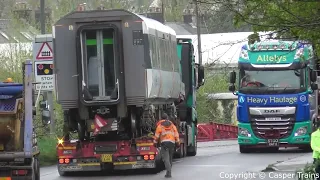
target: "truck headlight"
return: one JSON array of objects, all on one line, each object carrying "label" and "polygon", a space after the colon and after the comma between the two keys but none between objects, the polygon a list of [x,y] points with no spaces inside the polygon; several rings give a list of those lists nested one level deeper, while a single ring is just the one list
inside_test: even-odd
[{"label": "truck headlight", "polygon": [[238,134],[242,136],[251,137],[251,135],[247,129],[242,128],[238,128]]},{"label": "truck headlight", "polygon": [[296,52],[295,57],[294,55],[294,59],[298,59],[303,55],[304,49],[303,48],[299,48]]},{"label": "truck headlight", "polygon": [[306,134],[307,132],[307,127],[301,127],[297,129],[294,135],[295,136],[301,136]]},{"label": "truck headlight", "polygon": [[242,58],[246,60],[249,60],[248,51],[245,49],[241,49],[240,56]]}]

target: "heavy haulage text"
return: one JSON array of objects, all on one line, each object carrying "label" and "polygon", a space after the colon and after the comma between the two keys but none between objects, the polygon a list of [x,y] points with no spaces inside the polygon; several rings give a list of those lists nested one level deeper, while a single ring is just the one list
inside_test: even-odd
[{"label": "heavy haulage text", "polygon": [[247,102],[250,103],[266,104],[269,103],[287,103],[292,104],[297,102],[297,97],[280,97],[282,98],[275,97],[263,98],[247,97]]}]

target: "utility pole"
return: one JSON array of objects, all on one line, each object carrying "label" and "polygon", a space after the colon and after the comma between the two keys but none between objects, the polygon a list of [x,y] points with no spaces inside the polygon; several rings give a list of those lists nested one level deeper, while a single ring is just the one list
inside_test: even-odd
[{"label": "utility pole", "polygon": [[202,65],[202,55],[201,40],[201,32],[200,21],[199,12],[198,1],[196,0],[194,0],[195,4],[196,12],[196,21],[197,31],[198,47],[198,53],[199,65]]},{"label": "utility pole", "polygon": [[[53,96],[53,92],[51,91],[44,91],[43,94],[43,100],[46,100],[47,102],[48,108],[50,112],[51,116],[50,117],[50,134],[53,134],[55,131],[54,113],[53,111],[54,109]],[[40,0],[40,20],[41,34],[45,34],[46,33],[45,26],[46,19],[45,6],[45,0]],[[40,92],[37,93],[41,93],[41,90]]]},{"label": "utility pole", "polygon": [[45,0],[40,0],[40,20],[41,34],[45,34]]},{"label": "utility pole", "polygon": [[161,0],[161,9],[163,21],[163,24],[165,24],[165,5],[164,0]]}]

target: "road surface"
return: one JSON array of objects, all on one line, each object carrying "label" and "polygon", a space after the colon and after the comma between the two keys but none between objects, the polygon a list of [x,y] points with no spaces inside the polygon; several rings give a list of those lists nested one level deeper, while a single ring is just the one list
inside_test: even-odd
[{"label": "road surface", "polygon": [[[218,142],[213,142],[199,143],[198,154],[194,157],[189,157],[175,160],[172,173],[173,179],[186,180],[206,180],[229,179],[248,179],[261,180],[294,179],[294,173],[288,172],[284,173],[274,172],[264,173],[260,170],[264,170],[268,165],[276,163],[278,161],[284,161],[301,156],[306,154],[295,150],[286,150],[275,153],[264,153],[240,154],[238,150],[238,146],[236,141],[222,141]],[[156,180],[164,179],[165,172],[163,171],[157,174],[146,174],[146,172],[142,172],[128,173],[120,172],[110,175],[104,175],[92,173],[86,173],[76,177],[60,177],[57,171],[56,167],[45,167],[41,169],[41,180],[61,180],[65,179],[72,180],[110,180]]]}]

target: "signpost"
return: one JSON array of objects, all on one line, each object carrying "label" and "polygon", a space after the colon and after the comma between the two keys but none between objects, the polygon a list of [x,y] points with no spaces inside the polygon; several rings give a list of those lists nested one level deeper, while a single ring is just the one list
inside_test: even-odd
[{"label": "signpost", "polygon": [[37,83],[42,83],[36,85],[36,90],[39,91],[41,87],[41,91],[53,91],[54,87],[54,82],[53,69],[53,65],[52,61],[44,62],[43,61],[37,62],[37,60],[34,64],[35,79]]},{"label": "signpost", "polygon": [[34,74],[36,83],[38,83],[36,86],[36,90],[39,93],[43,92],[43,100],[47,100],[48,108],[51,113],[50,128],[50,133],[52,133],[56,130],[54,128],[55,126],[53,108],[53,102],[54,80],[53,67],[54,69],[53,62],[54,58],[53,55],[52,34],[44,34],[40,35],[37,35],[33,43],[34,70]]}]

